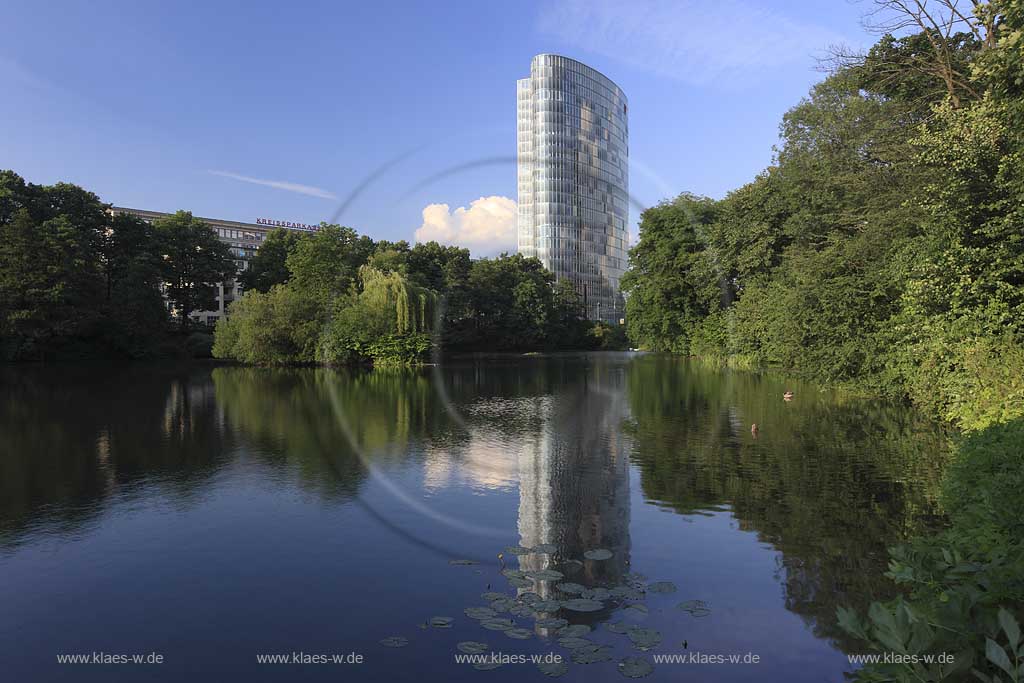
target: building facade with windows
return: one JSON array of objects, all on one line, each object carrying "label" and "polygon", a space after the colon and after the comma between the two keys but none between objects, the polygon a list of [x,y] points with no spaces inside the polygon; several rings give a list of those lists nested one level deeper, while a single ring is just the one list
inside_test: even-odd
[{"label": "building facade with windows", "polygon": [[[247,269],[250,261],[265,239],[267,234],[273,230],[279,228],[308,232],[315,232],[319,227],[305,224],[258,218],[257,223],[250,223],[202,217],[195,217],[207,224],[217,233],[219,238],[229,246],[239,273]],[[241,285],[235,280],[217,284],[217,310],[193,312],[189,317],[195,322],[212,326],[220,319],[226,317],[228,305],[242,295]],[[151,223],[155,220],[173,216],[173,214],[125,207],[111,207],[111,214],[127,214]]]},{"label": "building facade with windows", "polygon": [[553,53],[534,56],[529,77],[517,81],[518,252],[539,258],[557,278],[573,282],[589,319],[620,322],[624,309],[619,283],[627,265],[629,196],[628,191],[628,101],[623,91],[603,74],[580,62]]}]

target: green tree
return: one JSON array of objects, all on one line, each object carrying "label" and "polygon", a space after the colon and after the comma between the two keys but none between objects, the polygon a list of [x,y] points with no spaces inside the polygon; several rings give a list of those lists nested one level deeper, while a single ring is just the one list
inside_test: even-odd
[{"label": "green tree", "polygon": [[236,270],[234,259],[229,247],[219,239],[215,231],[207,224],[186,211],[178,211],[174,215],[154,221],[153,226],[163,248],[162,274],[165,284],[165,294],[179,317],[181,329],[187,330],[189,322],[189,317],[193,312],[212,309],[216,304],[216,285],[234,278]]},{"label": "green tree", "polygon": [[268,292],[274,285],[287,283],[291,276],[287,266],[287,258],[295,250],[296,246],[305,235],[296,231],[279,228],[269,232],[254,256],[249,260],[247,268],[240,273],[238,280],[245,291]]},{"label": "green tree", "polygon": [[294,286],[325,302],[345,293],[355,283],[359,267],[366,263],[372,252],[372,241],[358,235],[353,228],[323,224],[318,232],[299,241],[294,250],[287,256],[286,263]]}]

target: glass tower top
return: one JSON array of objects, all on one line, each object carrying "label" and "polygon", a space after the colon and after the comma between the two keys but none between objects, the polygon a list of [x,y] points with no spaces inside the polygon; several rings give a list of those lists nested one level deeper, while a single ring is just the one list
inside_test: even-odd
[{"label": "glass tower top", "polygon": [[603,74],[575,60],[553,54],[540,54],[532,59],[529,77],[517,81],[518,249],[521,254],[538,257],[557,278],[573,282],[590,319],[617,322],[624,314],[619,282],[627,264],[628,176],[628,103],[622,90]]}]

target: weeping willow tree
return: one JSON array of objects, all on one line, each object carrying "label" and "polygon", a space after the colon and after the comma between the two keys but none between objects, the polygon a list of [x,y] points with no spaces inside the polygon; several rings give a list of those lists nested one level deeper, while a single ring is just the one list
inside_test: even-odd
[{"label": "weeping willow tree", "polygon": [[400,273],[382,271],[364,264],[359,271],[361,291],[339,302],[321,340],[321,355],[324,362],[334,364],[369,362],[376,364],[412,364],[422,361],[433,345],[432,338],[437,296],[433,291],[413,285]]}]

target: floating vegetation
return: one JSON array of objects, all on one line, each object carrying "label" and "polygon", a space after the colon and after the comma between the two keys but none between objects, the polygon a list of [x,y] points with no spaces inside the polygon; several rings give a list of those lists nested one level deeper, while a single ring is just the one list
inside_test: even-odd
[{"label": "floating vegetation", "polygon": [[516,603],[512,598],[506,597],[499,598],[489,603],[489,608],[495,612],[498,613],[508,612]]},{"label": "floating vegetation", "polygon": [[494,618],[494,619],[481,620],[480,625],[486,629],[496,631],[506,631],[512,628],[515,628],[515,624],[512,620],[504,618]]},{"label": "floating vegetation", "polygon": [[581,593],[581,597],[596,600],[607,600],[613,597],[611,591],[602,587],[597,587],[590,589],[586,589]]},{"label": "floating vegetation", "polygon": [[571,626],[567,626],[558,632],[558,638],[578,638],[587,635],[590,631],[590,627],[585,624],[574,624]]},{"label": "floating vegetation", "polygon": [[498,616],[496,611],[488,607],[471,607],[464,609],[464,614],[472,619],[479,620],[490,619]]},{"label": "floating vegetation", "polygon": [[637,603],[633,603],[626,606],[624,610],[627,613],[633,616],[642,617],[648,616],[649,610],[645,605]]},{"label": "floating vegetation", "polygon": [[532,604],[541,601],[542,597],[537,593],[528,591],[521,594],[517,597],[517,600],[523,603],[528,604]]},{"label": "floating vegetation", "polygon": [[515,546],[510,546],[506,547],[504,552],[515,556],[526,555],[531,553],[531,549],[521,546],[517,545]]},{"label": "floating vegetation", "polygon": [[532,580],[525,578],[509,578],[509,584],[516,588],[521,589],[529,589],[534,587],[534,584]]},{"label": "floating vegetation", "polygon": [[528,629],[516,627],[504,631],[506,635],[514,639],[523,640],[531,638],[533,636],[533,632]]},{"label": "floating vegetation", "polygon": [[562,607],[562,603],[555,600],[543,600],[534,603],[530,606],[533,611],[541,613],[548,612],[556,612]]},{"label": "floating vegetation", "polygon": [[569,668],[567,663],[563,661],[558,661],[554,662],[538,662],[537,667],[544,675],[552,677],[559,677],[567,673]]},{"label": "floating vegetation", "polygon": [[537,554],[553,554],[557,552],[557,546],[550,544],[540,544],[532,548],[530,552]]},{"label": "floating vegetation", "polygon": [[629,600],[640,600],[644,599],[644,593],[642,590],[628,586],[618,586],[609,590],[610,597]]},{"label": "floating vegetation", "polygon": [[659,645],[662,641],[662,635],[659,631],[650,628],[632,627],[626,633],[636,648],[643,650],[648,650]]},{"label": "floating vegetation", "polygon": [[585,586],[577,583],[569,582],[565,582],[559,583],[554,586],[561,591],[568,594],[579,594],[586,590]]},{"label": "floating vegetation", "polygon": [[529,617],[534,615],[534,609],[531,605],[523,604],[515,604],[508,610],[512,615],[520,617]]},{"label": "floating vegetation", "polygon": [[584,566],[582,562],[574,559],[570,559],[563,562],[561,566],[568,573],[575,573],[581,570]]},{"label": "floating vegetation", "polygon": [[489,591],[482,594],[481,597],[485,600],[489,602],[499,599],[508,598],[509,596],[504,593],[502,593],[491,591]]},{"label": "floating vegetation", "polygon": [[474,560],[460,559],[449,560],[449,565],[458,566],[468,566],[477,565],[480,563]]},{"label": "floating vegetation", "polygon": [[652,593],[667,594],[676,592],[677,588],[675,584],[669,581],[658,581],[660,582],[655,582],[648,585],[647,590]]},{"label": "floating vegetation", "polygon": [[579,612],[592,612],[601,610],[605,607],[604,603],[596,600],[584,598],[575,598],[563,602],[562,606],[569,610]]},{"label": "floating vegetation", "polygon": [[546,569],[534,571],[525,573],[527,577],[540,581],[559,581],[564,578],[564,574],[556,570]]},{"label": "floating vegetation", "polygon": [[606,629],[611,632],[622,635],[627,633],[630,627],[629,625],[624,624],[620,622],[612,622],[606,624]]},{"label": "floating vegetation", "polygon": [[439,616],[435,616],[430,619],[429,623],[432,627],[439,628],[451,628],[454,621],[453,617]]},{"label": "floating vegetation", "polygon": [[503,664],[499,661],[488,660],[488,661],[479,662],[473,665],[475,669],[483,671],[487,670],[491,670],[499,668]]},{"label": "floating vegetation", "polygon": [[568,625],[568,620],[561,618],[550,617],[548,618],[543,618],[536,620],[535,625],[540,628],[545,629],[561,629]]},{"label": "floating vegetation", "polygon": [[592,640],[580,637],[574,637],[570,636],[561,638],[557,641],[559,645],[568,649],[575,649],[583,647],[587,647],[595,644]]},{"label": "floating vegetation", "polygon": [[618,663],[617,668],[622,675],[628,678],[639,678],[644,677],[653,672],[653,665],[643,657],[627,657]]},{"label": "floating vegetation", "polygon": [[586,559],[600,561],[610,559],[613,555],[612,551],[605,549],[595,549],[584,552],[584,556]]},{"label": "floating vegetation", "polygon": [[387,647],[398,648],[407,646],[409,642],[408,638],[401,636],[392,636],[378,641],[383,645]]},{"label": "floating vegetation", "polygon": [[705,617],[711,614],[710,606],[705,602],[701,600],[689,600],[678,604],[678,608],[691,614],[691,616],[698,617]]},{"label": "floating vegetation", "polygon": [[633,582],[638,582],[642,583],[647,581],[647,576],[643,574],[636,572],[630,572],[626,574],[626,579]]},{"label": "floating vegetation", "polygon": [[588,664],[612,660],[611,650],[608,646],[592,645],[591,646],[578,648],[573,650],[571,655],[572,661],[581,664]]},{"label": "floating vegetation", "polygon": [[489,647],[488,644],[477,641],[464,641],[458,643],[456,647],[460,651],[467,654],[481,654],[487,651]]},{"label": "floating vegetation", "polygon": [[526,571],[519,570],[506,568],[501,571],[501,574],[510,579],[517,578],[526,578]]}]

